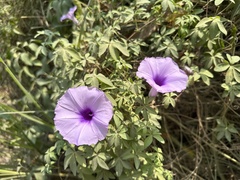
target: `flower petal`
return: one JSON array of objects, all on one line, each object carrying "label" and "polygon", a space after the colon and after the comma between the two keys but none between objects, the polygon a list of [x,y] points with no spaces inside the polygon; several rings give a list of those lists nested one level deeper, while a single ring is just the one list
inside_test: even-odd
[{"label": "flower petal", "polygon": [[77,6],[73,6],[75,7],[70,8],[68,14],[70,15],[74,15],[75,10],[76,12]]},{"label": "flower petal", "polygon": [[168,92],[172,92],[173,88],[174,90],[175,91],[180,92],[186,88],[188,79],[187,75],[183,72],[184,73],[178,72],[177,72],[173,74],[172,75],[167,77],[165,81],[165,85],[161,86],[162,87],[161,92],[163,93]]},{"label": "flower petal", "polygon": [[72,131],[78,127],[80,126],[80,122],[79,119],[72,118],[66,119],[68,120],[64,119],[56,119],[55,117],[54,121],[56,128],[60,133],[63,137],[68,137],[65,135],[67,135]]},{"label": "flower petal", "polygon": [[65,15],[61,16],[60,20],[61,22],[66,19],[72,20],[75,24],[78,24],[78,20],[75,18],[74,14],[75,10],[76,12],[77,6],[73,6],[75,7],[70,8],[68,12],[66,13],[68,14],[63,14]]},{"label": "flower petal", "polygon": [[75,131],[73,131],[75,138],[75,140],[77,136],[77,142],[74,144],[79,145],[90,145],[95,144],[99,141],[103,140],[106,136],[108,131],[108,126],[106,125],[98,124],[94,123],[96,122],[90,121],[81,128],[77,128],[79,129]]},{"label": "flower petal", "polygon": [[59,100],[56,108],[55,111],[61,112],[61,110],[67,111],[71,111],[77,113],[75,114],[79,113],[79,110],[83,109],[83,105],[78,103],[78,98],[74,98],[77,96],[73,95],[76,92],[72,89],[69,89]]},{"label": "flower petal", "polygon": [[61,22],[66,19],[68,19],[68,15],[66,14],[64,15],[62,15],[60,19]]},{"label": "flower petal", "polygon": [[188,78],[184,71],[180,70],[178,66],[171,58],[167,57],[167,58],[158,57],[156,58],[146,58],[141,62],[137,72],[138,77],[146,79],[146,80],[150,86],[151,84],[152,88],[148,95],[152,96],[157,96],[156,92],[160,92],[163,93],[176,91],[179,92],[185,89],[187,85],[187,82]]},{"label": "flower petal", "polygon": [[151,97],[157,96],[158,91],[154,88],[151,88],[150,93],[149,91],[149,96],[153,96]]},{"label": "flower petal", "polygon": [[[88,144],[86,145],[96,144],[99,140],[103,140],[105,138],[108,131],[108,125],[113,115],[113,108],[111,103],[106,97],[104,93],[96,88],[89,88],[85,86],[74,88],[70,88],[59,100],[55,109],[55,114],[54,121],[56,128],[60,133],[64,139],[73,144],[79,145]],[[87,115],[82,113],[90,110],[92,118],[89,119],[84,116]]]}]

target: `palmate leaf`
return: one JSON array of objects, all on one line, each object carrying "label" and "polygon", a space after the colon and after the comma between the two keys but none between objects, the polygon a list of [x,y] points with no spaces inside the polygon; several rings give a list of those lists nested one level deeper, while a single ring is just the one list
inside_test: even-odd
[{"label": "palmate leaf", "polygon": [[112,43],[113,47],[114,47],[120,51],[120,52],[126,56],[129,56],[129,51],[128,53],[127,46],[126,45],[120,42],[115,40],[116,41],[112,41]]},{"label": "palmate leaf", "polygon": [[28,76],[32,78],[35,78],[35,75],[30,71],[32,70],[27,67],[29,66],[24,66],[22,70],[23,70],[24,73]]},{"label": "palmate leaf", "polygon": [[201,75],[201,77],[204,83],[209,86],[210,84],[210,79],[205,75]]},{"label": "palmate leaf", "polygon": [[225,77],[225,81],[227,84],[231,82],[232,81],[234,76],[233,73],[233,68],[234,67],[230,66],[227,72]]},{"label": "palmate leaf", "polygon": [[235,80],[239,83],[240,83],[240,73],[235,69],[233,69],[233,75]]},{"label": "palmate leaf", "polygon": [[160,134],[159,132],[158,134],[154,134],[153,137],[161,143],[164,144],[165,142],[161,135]]},{"label": "palmate leaf", "polygon": [[80,61],[81,59],[81,58],[78,52],[75,50],[71,48],[68,48],[64,50],[68,53],[66,54],[68,54],[72,57],[73,61],[71,62]]},{"label": "palmate leaf", "polygon": [[104,169],[109,170],[109,169],[108,165],[104,162],[104,160],[99,157],[97,157],[97,162],[100,167]]},{"label": "palmate leaf", "polygon": [[113,106],[117,106],[117,104],[115,100],[109,93],[105,92],[105,94],[112,104]]},{"label": "palmate leaf", "polygon": [[203,75],[207,76],[208,77],[213,78],[213,74],[209,71],[205,69],[202,68],[200,71],[200,74]]},{"label": "palmate leaf", "polygon": [[175,9],[175,6],[173,1],[171,0],[163,0],[161,4],[162,6],[163,11],[165,11],[169,8],[172,13]]},{"label": "palmate leaf", "polygon": [[92,161],[92,171],[95,171],[96,170],[98,165],[97,160],[97,156],[93,158]]},{"label": "palmate leaf", "polygon": [[225,35],[227,35],[227,32],[222,22],[223,21],[218,21],[217,24],[220,31]]},{"label": "palmate leaf", "polygon": [[99,49],[98,56],[100,57],[105,53],[109,45],[109,43],[102,43],[99,45]]},{"label": "palmate leaf", "polygon": [[210,39],[214,39],[217,35],[219,33],[217,23],[215,20],[213,20],[210,25],[209,28],[209,35]]},{"label": "palmate leaf", "polygon": [[71,159],[73,160],[70,161],[70,167],[69,165],[71,172],[72,172],[74,176],[76,176],[77,170],[77,166],[75,156],[72,157],[75,157]]},{"label": "palmate leaf", "polygon": [[224,135],[224,131],[219,131],[217,134],[217,140],[221,140],[222,139]]},{"label": "palmate leaf", "polygon": [[112,83],[110,79],[103,75],[103,74],[100,73],[96,75],[96,78],[103,83],[109,86],[115,87],[114,86]]},{"label": "palmate leaf", "polygon": [[76,161],[77,161],[79,165],[85,166],[86,164],[86,160],[82,154],[82,153],[78,151],[76,152],[75,153]]},{"label": "palmate leaf", "polygon": [[238,133],[237,129],[234,127],[234,124],[230,124],[228,127],[228,131],[232,133]]},{"label": "palmate leaf", "polygon": [[225,138],[230,142],[231,142],[231,133],[227,130],[225,130],[224,133]]},{"label": "palmate leaf", "polygon": [[113,43],[110,43],[108,48],[109,50],[109,52],[111,56],[114,60],[118,60],[119,58],[119,54],[118,53],[112,44]]},{"label": "palmate leaf", "polygon": [[240,61],[240,57],[238,56],[232,56],[228,54],[226,54],[227,58],[231,65],[232,63],[232,65]]},{"label": "palmate leaf", "polygon": [[217,64],[217,65],[214,69],[215,72],[222,72],[227,70],[230,66],[227,61],[225,61],[222,63]]},{"label": "palmate leaf", "polygon": [[123,166],[121,162],[121,160],[119,157],[116,161],[116,165],[115,168],[116,174],[118,177],[121,176],[121,175],[123,171]]},{"label": "palmate leaf", "polygon": [[212,21],[212,19],[208,17],[206,17],[202,19],[196,26],[196,28],[202,28],[206,27],[208,22]]},{"label": "palmate leaf", "polygon": [[70,148],[68,148],[65,153],[64,164],[64,169],[67,169],[68,166],[72,172],[74,176],[76,176],[77,170],[77,162],[82,165],[82,164],[86,164],[85,159],[82,157],[81,156],[80,152],[76,152],[74,151]]},{"label": "palmate leaf", "polygon": [[21,53],[20,58],[21,56],[21,59],[24,63],[25,64],[29,66],[32,66],[32,64],[31,60],[29,56],[29,53]]},{"label": "palmate leaf", "polygon": [[144,141],[144,148],[146,148],[151,145],[151,144],[153,141],[153,136],[151,135],[147,137]]},{"label": "palmate leaf", "polygon": [[138,157],[136,155],[134,158],[134,164],[136,169],[138,169],[140,165],[140,161]]}]

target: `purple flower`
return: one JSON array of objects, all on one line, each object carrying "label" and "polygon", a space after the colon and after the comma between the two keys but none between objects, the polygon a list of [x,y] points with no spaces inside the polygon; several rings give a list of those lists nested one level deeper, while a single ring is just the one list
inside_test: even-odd
[{"label": "purple flower", "polygon": [[138,77],[146,79],[147,83],[152,87],[149,93],[150,96],[156,96],[158,92],[164,93],[171,92],[175,91],[180,92],[185,89],[187,85],[188,77],[185,73],[185,72],[180,69],[179,68],[177,64],[170,58],[168,56],[167,58],[157,57],[155,58],[153,57],[149,58],[146,58],[141,62],[139,67],[137,73],[136,73]]},{"label": "purple flower", "polygon": [[75,10],[76,12],[77,6],[73,6],[75,7],[70,8],[67,14],[64,14],[60,19],[61,22],[66,19],[72,20],[75,24],[78,24],[78,20],[75,18],[74,14]]},{"label": "purple flower", "polygon": [[96,88],[91,88],[84,86],[68,89],[66,93],[60,98],[55,109],[55,113],[54,122],[57,130],[58,130],[65,140],[72,144],[79,145],[88,145],[95,144],[106,137],[108,130],[108,125],[113,115],[113,108],[111,103],[106,97],[104,93]]}]

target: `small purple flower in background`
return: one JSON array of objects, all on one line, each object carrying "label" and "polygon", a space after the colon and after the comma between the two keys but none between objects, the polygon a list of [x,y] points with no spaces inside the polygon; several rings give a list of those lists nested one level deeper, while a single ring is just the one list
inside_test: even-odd
[{"label": "small purple flower in background", "polygon": [[111,102],[107,98],[104,93],[96,88],[91,88],[84,86],[68,89],[64,95],[60,98],[55,109],[55,114],[54,121],[56,128],[60,133],[66,141],[67,140],[70,144],[81,145],[88,145],[95,144],[106,137],[108,130],[108,125],[113,115],[113,108]]},{"label": "small purple flower in background", "polygon": [[78,24],[78,20],[75,18],[74,14],[75,10],[76,12],[77,6],[73,6],[75,7],[70,8],[67,14],[64,14],[60,19],[61,22],[66,19],[72,20],[75,24]]},{"label": "small purple flower in background", "polygon": [[178,66],[172,59],[168,57],[164,58],[160,57],[153,58],[152,56],[151,58],[146,58],[141,62],[139,67],[137,73],[136,73],[138,77],[146,79],[147,83],[152,87],[149,93],[150,96],[156,96],[158,92],[163,93],[171,92],[175,91],[180,92],[185,89],[187,85],[188,77]]}]

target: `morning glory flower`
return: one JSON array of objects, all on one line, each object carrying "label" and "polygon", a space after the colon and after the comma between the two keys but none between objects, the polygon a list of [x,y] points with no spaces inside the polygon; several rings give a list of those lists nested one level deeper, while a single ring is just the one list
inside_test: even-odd
[{"label": "morning glory flower", "polygon": [[61,22],[66,19],[72,20],[75,24],[78,24],[78,20],[75,18],[74,14],[75,10],[76,12],[77,6],[73,6],[75,7],[70,8],[67,14],[64,14],[60,19]]},{"label": "morning glory flower", "polygon": [[187,85],[188,77],[183,70],[179,69],[178,65],[169,57],[164,58],[160,57],[149,57],[151,58],[146,58],[141,62],[139,68],[138,66],[137,76],[141,78],[144,78],[152,88],[151,89],[149,93],[150,96],[156,96],[158,92],[163,93],[171,92],[175,91],[180,92],[185,89]]},{"label": "morning glory flower", "polygon": [[111,102],[109,101],[104,93],[96,88],[91,88],[84,86],[80,86],[80,87],[68,89],[64,95],[60,98],[55,109],[55,114],[54,121],[56,129],[58,130],[63,137],[63,139],[67,140],[70,144],[81,145],[90,145],[95,144],[99,141],[103,140],[106,136],[108,131],[108,126],[111,119],[113,115],[113,108]]}]

